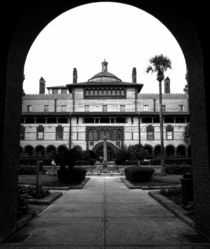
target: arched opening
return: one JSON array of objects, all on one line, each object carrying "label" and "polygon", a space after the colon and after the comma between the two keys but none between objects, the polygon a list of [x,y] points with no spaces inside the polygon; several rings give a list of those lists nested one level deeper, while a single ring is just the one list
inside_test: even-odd
[{"label": "arched opening", "polygon": [[47,145],[46,152],[46,156],[49,157],[56,154],[56,147],[53,145],[49,145],[48,147]]},{"label": "arched opening", "polygon": [[24,147],[24,155],[29,157],[33,156],[34,152],[34,148],[30,145],[28,145]]},{"label": "arched opening", "polygon": [[176,153],[177,157],[186,157],[186,147],[184,145],[181,145],[177,146],[177,148]]},{"label": "arched opening", "polygon": [[38,145],[37,147],[36,145],[35,152],[35,156],[40,157],[45,157],[45,150],[44,146],[40,145]]},{"label": "arched opening", "polygon": [[165,156],[170,157],[174,157],[175,155],[175,147],[172,145],[168,145],[167,147],[166,145],[165,152]]},{"label": "arched opening", "polygon": [[66,145],[59,145],[57,148],[57,152],[60,153],[66,152],[68,149]]},{"label": "arched opening", "polygon": [[151,145],[144,145],[145,152],[146,150],[151,158],[152,155],[153,157],[153,149]]},{"label": "arched opening", "polygon": [[160,157],[161,153],[161,146],[160,145],[156,145],[154,149],[154,156],[156,157]]},{"label": "arched opening", "polygon": [[[108,142],[107,143],[107,160],[109,161],[113,161],[115,158],[116,153],[118,149],[112,144]],[[97,156],[98,157],[103,157],[103,143],[101,142],[97,144],[96,144],[92,150]]]}]

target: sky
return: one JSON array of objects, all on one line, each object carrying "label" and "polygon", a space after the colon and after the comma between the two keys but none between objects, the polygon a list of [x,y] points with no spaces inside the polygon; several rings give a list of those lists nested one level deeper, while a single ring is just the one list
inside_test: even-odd
[{"label": "sky", "polygon": [[108,71],[114,74],[123,81],[128,82],[132,82],[132,68],[136,66],[137,74],[137,83],[144,84],[141,93],[158,93],[158,84],[155,74],[146,73],[146,69],[149,65],[149,59],[157,55],[162,54],[170,59],[172,63],[172,69],[167,71],[164,76],[171,78],[171,93],[183,93],[183,89],[186,83],[185,77],[186,71],[186,65],[184,56],[180,47],[170,31],[156,18],[144,11],[130,5],[111,2],[101,2],[82,5],[65,12],[50,22],[40,33],[35,40],[30,49],[26,59],[24,71],[25,79],[23,83],[23,87],[26,94],[38,94],[39,88],[39,80],[42,76],[46,82],[46,87],[64,85],[72,83],[73,79],[73,68],[76,67],[78,74],[78,82],[85,82],[97,73],[101,72],[102,68],[101,64],[104,59],[108,62]]}]

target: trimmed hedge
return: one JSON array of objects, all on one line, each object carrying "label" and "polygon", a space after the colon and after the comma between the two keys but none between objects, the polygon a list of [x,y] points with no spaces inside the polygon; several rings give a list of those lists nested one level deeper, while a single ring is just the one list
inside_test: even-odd
[{"label": "trimmed hedge", "polygon": [[127,160],[121,165],[138,165],[138,161],[136,160]]},{"label": "trimmed hedge", "polygon": [[58,172],[58,177],[59,181],[66,183],[80,183],[85,179],[86,173],[86,169],[82,167],[73,167],[73,168],[62,170],[59,169],[57,172]]},{"label": "trimmed hedge", "polygon": [[125,168],[125,175],[126,179],[130,181],[131,182],[145,182],[150,180],[155,170],[152,168],[145,167],[133,166],[134,167],[129,167]]}]

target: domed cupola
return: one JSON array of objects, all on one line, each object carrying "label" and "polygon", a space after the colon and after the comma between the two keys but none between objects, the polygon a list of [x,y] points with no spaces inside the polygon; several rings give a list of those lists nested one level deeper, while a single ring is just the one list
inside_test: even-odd
[{"label": "domed cupola", "polygon": [[120,79],[116,76],[113,74],[108,72],[108,62],[106,62],[105,59],[102,63],[102,72],[99,73],[95,75],[90,79],[87,81],[92,82],[100,82],[98,83],[103,82],[121,82],[121,79]]}]

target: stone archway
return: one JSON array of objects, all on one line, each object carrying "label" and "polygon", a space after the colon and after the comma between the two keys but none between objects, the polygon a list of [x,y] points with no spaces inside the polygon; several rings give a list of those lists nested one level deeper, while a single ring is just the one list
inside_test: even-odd
[{"label": "stone archway", "polygon": [[[18,1],[13,3],[12,6],[4,4],[3,10],[8,19],[2,20],[3,26],[3,41],[1,57],[2,67],[1,65],[0,104],[0,114],[2,118],[0,121],[0,158],[1,162],[0,171],[0,198],[4,198],[0,210],[1,215],[0,220],[0,241],[11,232],[15,225],[16,209],[15,202],[17,190],[17,171],[13,167],[18,165],[19,155],[20,112],[21,108],[22,84],[24,77],[23,72],[26,56],[32,44],[36,37],[46,25],[60,14],[79,5],[76,1],[66,1],[62,0],[48,1],[37,0],[32,3],[28,4]],[[125,1],[125,2],[146,11],[155,17],[165,25],[172,33],[180,45],[185,56],[188,70],[190,106],[192,157],[195,182],[194,182],[196,218],[197,228],[210,237],[210,222],[208,223],[206,217],[210,217],[210,176],[207,121],[207,114],[209,114],[207,102],[205,96],[208,96],[207,85],[204,80],[202,47],[198,35],[205,43],[206,31],[203,27],[205,23],[202,18],[197,18],[197,12],[204,13],[207,8],[204,3],[193,5],[193,3],[183,2],[173,5],[168,1],[151,1],[143,0],[137,3],[133,0]],[[80,4],[91,3],[84,0]],[[12,193],[5,198],[5,197],[7,192]]]},{"label": "stone archway", "polygon": [[[116,146],[109,142],[107,142],[107,160],[109,161],[113,161],[115,158],[116,153],[118,150],[118,148]],[[95,154],[96,153],[97,156],[102,157],[103,157],[103,142],[100,142],[94,146],[92,150]]]}]

